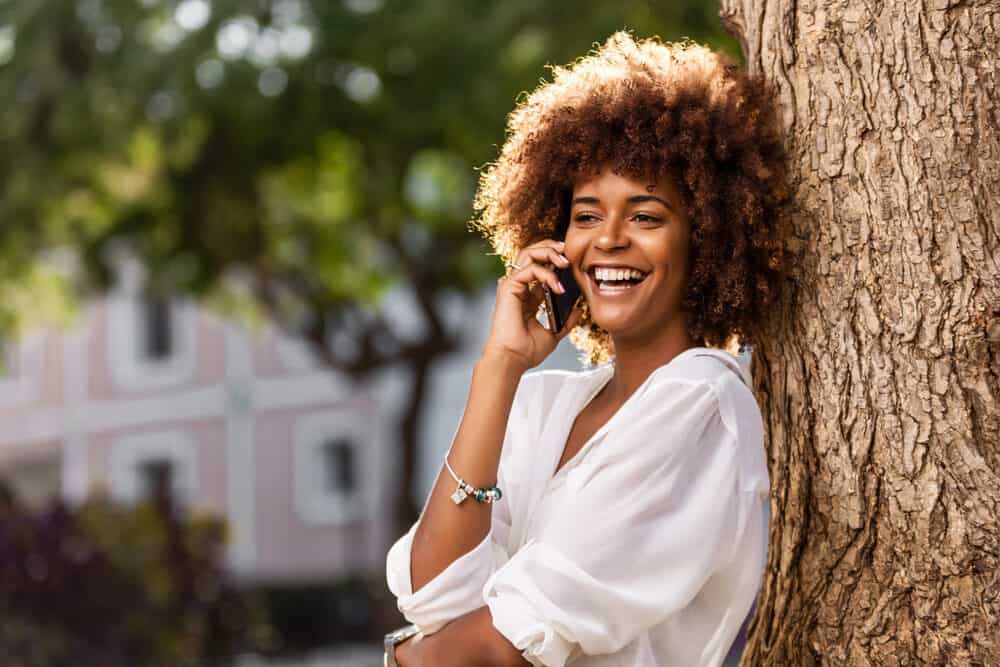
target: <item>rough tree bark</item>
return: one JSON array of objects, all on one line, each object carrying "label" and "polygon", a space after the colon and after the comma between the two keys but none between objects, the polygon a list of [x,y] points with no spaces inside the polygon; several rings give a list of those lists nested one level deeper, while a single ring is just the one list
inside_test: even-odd
[{"label": "rough tree bark", "polygon": [[750,72],[762,72],[777,88],[789,144],[796,201],[793,284],[769,338],[754,346],[754,382],[765,418],[772,486],[769,564],[742,665],[1000,665],[1000,213],[1000,2],[985,0],[722,0],[722,22],[741,41]]}]

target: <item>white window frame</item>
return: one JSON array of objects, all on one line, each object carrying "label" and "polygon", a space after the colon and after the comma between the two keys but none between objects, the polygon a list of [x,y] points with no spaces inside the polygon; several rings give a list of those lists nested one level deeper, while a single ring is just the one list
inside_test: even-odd
[{"label": "white window frame", "polygon": [[172,495],[182,507],[188,508],[192,505],[197,489],[197,458],[194,438],[191,434],[180,430],[169,430],[156,432],[124,435],[114,439],[111,449],[110,468],[111,495],[116,501],[132,504],[140,500],[142,491],[141,464],[156,460],[168,460],[172,466]]},{"label": "white window frame", "polygon": [[177,298],[170,302],[170,322],[173,353],[165,359],[148,359],[144,353],[145,343],[144,298],[140,289],[144,279],[142,267],[132,260],[126,260],[121,267],[118,287],[107,297],[107,353],[112,379],[119,391],[143,391],[169,388],[189,383],[194,379],[197,368],[197,307],[189,299]]},{"label": "white window frame", "polygon": [[[318,525],[340,525],[360,520],[365,516],[365,490],[368,479],[368,465],[366,454],[371,448],[367,445],[366,430],[363,423],[354,414],[325,412],[306,415],[295,421],[293,439],[293,473],[294,501],[296,514],[303,523]],[[351,493],[331,493],[326,486],[326,466],[323,449],[331,440],[345,438],[354,447],[355,477],[356,481],[355,488]]]}]

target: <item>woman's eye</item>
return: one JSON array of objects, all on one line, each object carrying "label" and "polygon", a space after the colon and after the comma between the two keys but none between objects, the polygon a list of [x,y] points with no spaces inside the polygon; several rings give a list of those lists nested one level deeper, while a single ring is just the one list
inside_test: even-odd
[{"label": "woman's eye", "polygon": [[[653,223],[655,224],[661,222],[661,218],[643,213],[639,213],[633,216],[633,220],[644,223]],[[573,217],[575,222],[582,223],[589,223],[599,221],[598,217],[592,214],[586,213],[579,213]]]}]

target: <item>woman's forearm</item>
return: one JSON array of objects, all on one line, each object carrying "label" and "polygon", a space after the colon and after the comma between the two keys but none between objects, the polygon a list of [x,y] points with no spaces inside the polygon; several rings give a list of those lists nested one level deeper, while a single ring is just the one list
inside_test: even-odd
[{"label": "woman's forearm", "polygon": [[484,606],[455,619],[433,634],[414,638],[400,644],[396,649],[396,663],[402,667],[531,667],[529,663],[517,648],[493,626],[490,610]]},{"label": "woman's forearm", "polygon": [[[524,364],[513,355],[487,348],[474,367],[470,391],[465,410],[449,454],[449,462],[456,473],[476,488],[496,485],[498,465],[508,418],[518,383],[525,369]],[[491,504],[479,504],[471,497],[457,506],[451,498],[457,484],[443,465],[422,513],[411,547],[411,581],[413,593],[417,591],[459,557],[467,553],[483,540],[490,530]]]}]

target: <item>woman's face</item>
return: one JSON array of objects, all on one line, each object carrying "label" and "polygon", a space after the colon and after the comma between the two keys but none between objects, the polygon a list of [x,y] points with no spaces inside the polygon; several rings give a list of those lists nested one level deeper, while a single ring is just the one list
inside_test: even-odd
[{"label": "woman's face", "polygon": [[597,175],[582,177],[575,181],[564,252],[573,265],[574,274],[589,305],[592,320],[618,339],[646,340],[669,330],[687,331],[680,309],[688,273],[689,222],[678,193],[669,178],[637,180],[603,168]]}]

